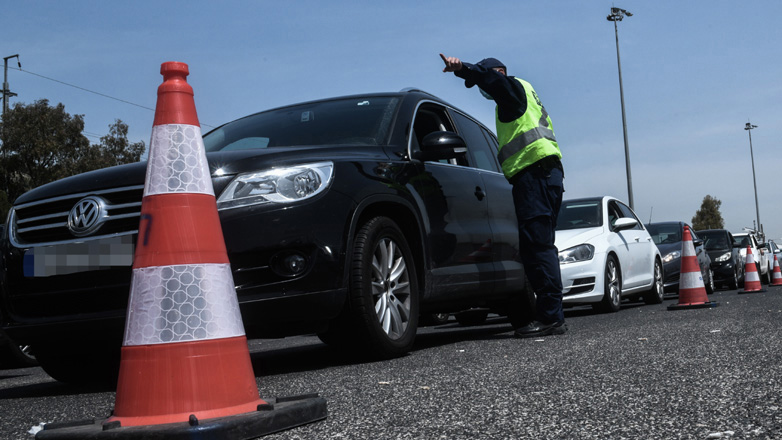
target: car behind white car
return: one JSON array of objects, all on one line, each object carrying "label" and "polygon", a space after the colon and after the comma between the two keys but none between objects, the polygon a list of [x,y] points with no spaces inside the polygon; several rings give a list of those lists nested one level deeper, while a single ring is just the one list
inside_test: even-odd
[{"label": "car behind white car", "polygon": [[558,218],[555,244],[558,248],[565,305],[590,304],[596,309],[613,313],[620,309],[622,299],[641,296],[648,304],[660,304],[664,296],[662,260],[659,251],[641,222],[630,208],[619,200],[608,196],[563,201]]}]

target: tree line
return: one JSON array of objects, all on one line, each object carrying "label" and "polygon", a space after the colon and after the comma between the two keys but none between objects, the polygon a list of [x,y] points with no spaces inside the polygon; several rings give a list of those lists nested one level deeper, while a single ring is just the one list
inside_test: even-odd
[{"label": "tree line", "polygon": [[73,175],[106,167],[139,161],[146,148],[144,141],[132,143],[127,139],[128,125],[118,119],[110,125],[108,134],[100,138],[100,143],[92,144],[83,133],[84,125],[84,115],[69,115],[62,102],[52,107],[47,99],[41,99],[31,104],[17,103],[6,112],[0,126],[0,142],[2,146],[0,153],[0,224],[4,223],[13,201],[25,192],[49,182]]}]

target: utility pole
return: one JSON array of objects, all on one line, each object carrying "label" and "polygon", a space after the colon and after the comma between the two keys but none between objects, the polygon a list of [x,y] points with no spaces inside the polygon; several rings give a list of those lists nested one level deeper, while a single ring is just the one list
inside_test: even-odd
[{"label": "utility pole", "polygon": [[[21,70],[21,65],[18,54],[11,55],[13,56],[4,57],[4,77],[2,95],[3,106],[2,109],[2,117],[3,127],[6,120],[6,114],[8,107],[8,101],[11,96],[18,96],[9,90],[8,82],[7,78],[8,64],[9,59],[16,58],[18,66]],[[9,189],[8,174],[9,174],[8,170],[3,170],[4,180],[3,185],[4,185],[3,189],[7,196]],[[7,158],[7,150],[3,142],[2,149],[2,153],[3,163],[5,163]]]},{"label": "utility pole", "polygon": [[16,94],[11,92],[8,85],[7,73],[8,69],[8,63],[9,59],[16,58],[18,66],[21,70],[21,65],[19,59],[19,55],[15,53],[15,55],[4,57],[4,76],[2,96],[3,102],[3,111],[2,113],[3,121],[5,121],[5,115],[8,109],[8,98],[12,96],[17,96]]}]

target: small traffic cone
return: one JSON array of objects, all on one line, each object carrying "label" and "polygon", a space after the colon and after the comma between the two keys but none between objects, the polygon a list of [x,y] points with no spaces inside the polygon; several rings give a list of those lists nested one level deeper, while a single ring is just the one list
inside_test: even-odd
[{"label": "small traffic cone", "polygon": [[679,290],[679,300],[678,304],[668,306],[668,310],[676,310],[696,308],[709,308],[719,306],[717,302],[709,301],[692,240],[692,236],[688,227],[685,227],[683,231],[682,251],[680,275]]},{"label": "small traffic cone", "polygon": [[250,357],[223,236],[191,87],[186,81],[188,67],[185,63],[167,62],[160,67],[164,80],[159,89],[147,170],[119,376],[113,415],[99,424],[46,428],[36,436],[41,439],[74,438],[226,438],[250,439],[326,418],[326,400],[315,395],[279,399],[270,402],[260,399]]},{"label": "small traffic cone", "polygon": [[782,285],[782,270],[780,270],[780,266],[776,255],[774,255],[774,264],[772,276],[772,280],[771,285],[774,286],[778,286]]},{"label": "small traffic cone", "polygon": [[751,246],[747,246],[745,261],[745,277],[743,290],[737,292],[738,294],[751,293],[758,293],[767,291],[761,287],[762,285],[752,251]]}]

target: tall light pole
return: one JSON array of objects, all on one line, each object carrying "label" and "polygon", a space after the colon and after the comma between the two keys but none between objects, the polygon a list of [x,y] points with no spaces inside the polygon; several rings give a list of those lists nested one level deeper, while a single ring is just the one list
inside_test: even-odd
[{"label": "tall light pole", "polygon": [[617,56],[618,70],[619,74],[620,96],[622,116],[624,143],[626,163],[626,167],[628,194],[628,201],[631,209],[635,210],[633,196],[631,170],[629,152],[629,146],[627,132],[627,127],[624,100],[622,78],[621,66],[619,46],[617,21],[622,21],[625,15],[629,17],[633,14],[621,8],[611,7],[611,14],[607,16],[607,20],[614,22],[616,40]]},{"label": "tall light pole", "polygon": [[754,157],[751,138],[751,130],[758,127],[757,125],[753,125],[749,122],[747,122],[744,129],[748,131],[750,148],[752,166],[753,178],[754,191],[756,210],[757,227],[762,237],[764,231],[760,222],[759,213],[759,207],[757,191],[756,178],[755,172]]}]

